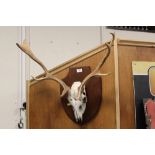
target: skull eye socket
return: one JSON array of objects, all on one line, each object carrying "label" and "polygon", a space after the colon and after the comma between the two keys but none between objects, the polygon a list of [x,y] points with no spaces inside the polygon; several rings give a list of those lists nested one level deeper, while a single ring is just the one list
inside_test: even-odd
[{"label": "skull eye socket", "polygon": [[83,95],[86,95],[85,91],[84,93],[83,91]]},{"label": "skull eye socket", "polygon": [[80,105],[79,108],[79,110],[82,110],[82,105]]}]

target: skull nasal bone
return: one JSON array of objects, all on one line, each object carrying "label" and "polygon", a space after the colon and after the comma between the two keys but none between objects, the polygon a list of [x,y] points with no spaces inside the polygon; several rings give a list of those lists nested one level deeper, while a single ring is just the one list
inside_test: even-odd
[{"label": "skull nasal bone", "polygon": [[84,104],[86,101],[86,97],[84,97],[83,100]]}]

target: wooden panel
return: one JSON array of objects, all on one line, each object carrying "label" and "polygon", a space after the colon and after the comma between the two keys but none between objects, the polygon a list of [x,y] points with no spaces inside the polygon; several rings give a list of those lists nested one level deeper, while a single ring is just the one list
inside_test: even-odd
[{"label": "wooden panel", "polygon": [[[115,108],[115,95],[114,74],[114,56],[113,51],[110,56],[101,71],[105,73],[108,72],[112,72],[112,74],[111,75],[102,77],[102,85],[103,89],[102,93],[102,103],[99,112],[95,118],[86,124],[80,126],[75,123],[71,120],[68,117],[61,105],[59,96],[60,90],[59,86],[56,82],[52,81],[48,81],[48,80],[36,83],[30,86],[29,108],[29,128],[116,128],[116,124],[115,115],[116,115]],[[86,66],[90,65],[91,69],[95,69],[94,68],[103,55],[103,52],[101,52],[91,56],[88,58],[70,66],[68,67],[75,67]],[[67,75],[69,68],[64,69],[60,71],[61,72],[56,73],[56,76],[62,79]]]},{"label": "wooden panel", "polygon": [[[118,40],[118,72],[119,84],[116,88],[115,81],[115,71],[114,60],[114,54],[113,50],[107,61],[103,67],[101,71],[105,73],[108,72],[112,72],[112,75],[102,77],[102,85],[103,89],[102,93],[102,103],[99,112],[95,118],[86,124],[80,126],[72,121],[67,115],[61,105],[59,96],[60,92],[59,86],[56,82],[47,80],[40,82],[36,82],[32,80],[30,83],[29,108],[29,127],[32,128],[87,128],[116,128],[116,97],[115,90],[119,90],[119,98],[118,103],[120,100],[120,128],[135,128],[135,114],[134,95],[132,75],[132,61],[155,61],[155,44],[146,42],[134,41],[128,41]],[[70,67],[90,66],[92,71],[96,65],[101,58],[103,54],[102,49],[105,49],[105,46],[99,46],[99,47],[69,61],[51,70],[51,73],[55,74],[58,78],[64,79],[68,73]]]},{"label": "wooden panel", "polygon": [[[76,122],[75,115],[74,117],[74,112],[72,106],[70,106],[66,105],[70,102],[67,99],[67,94],[61,98],[61,103],[64,109],[68,116],[69,117],[75,122],[82,125],[83,124],[87,123],[93,119],[99,111],[102,100],[102,78],[97,76],[92,78],[86,83],[85,87],[86,86],[85,88],[87,96],[87,102],[85,111],[82,118],[83,118],[81,123],[81,121]],[[84,67],[80,67],[80,72],[77,72],[77,68],[79,70],[79,66],[78,68],[75,67],[69,68],[69,71],[67,75],[63,80],[71,89],[72,84],[76,81],[80,81],[82,82],[87,75],[91,73],[91,71],[90,67],[86,66]],[[61,88],[61,94],[62,92],[62,86]]]},{"label": "wooden panel", "polygon": [[155,61],[155,48],[148,47],[132,46],[123,45],[119,45],[118,51],[119,61],[119,73],[120,91],[120,110],[121,124],[121,128],[135,128],[135,114],[134,95],[133,83],[132,74],[132,61]]}]

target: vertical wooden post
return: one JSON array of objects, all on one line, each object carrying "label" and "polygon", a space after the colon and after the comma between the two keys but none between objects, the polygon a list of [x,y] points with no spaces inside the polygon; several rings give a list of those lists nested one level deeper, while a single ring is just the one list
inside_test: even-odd
[{"label": "vertical wooden post", "polygon": [[[25,74],[26,77],[26,128],[29,129],[29,98],[30,84],[30,59],[26,54],[25,64],[26,62],[25,68],[26,66],[26,73],[25,71],[26,75]],[[30,27],[25,27],[25,38],[30,45]]]},{"label": "vertical wooden post", "polygon": [[30,81],[27,80],[26,83],[26,128],[29,129],[29,95],[30,85]]},{"label": "vertical wooden post", "polygon": [[114,57],[115,71],[115,87],[116,101],[116,128],[119,129],[120,129],[120,107],[119,92],[119,76],[118,61],[118,41],[117,37],[115,37],[114,44]]}]

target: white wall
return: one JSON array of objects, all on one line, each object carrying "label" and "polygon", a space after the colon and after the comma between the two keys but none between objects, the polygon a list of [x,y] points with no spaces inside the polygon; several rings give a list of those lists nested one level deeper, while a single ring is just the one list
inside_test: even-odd
[{"label": "white wall", "polygon": [[[118,38],[135,40],[150,41],[154,41],[155,43],[155,34],[153,33],[140,32],[124,31],[108,29],[107,30],[105,26],[101,27],[96,27],[87,26],[83,27],[30,27],[30,43],[33,50],[39,59],[43,61],[43,63],[48,67],[46,68],[50,69],[84,52],[96,47],[97,46],[102,42],[103,43],[111,39],[111,35],[108,33],[112,32],[116,32],[115,33]],[[35,76],[39,74],[43,73],[43,71],[37,64],[32,61],[30,61],[30,75],[34,75]]]},{"label": "white wall", "polygon": [[[32,50],[33,50],[39,59],[43,61],[43,63],[48,67],[46,68],[50,69],[78,55],[95,47],[100,44],[100,27],[30,27],[30,42]],[[32,61],[31,60],[30,69],[30,75],[37,75],[43,72],[43,71],[37,64]]]},{"label": "white wall", "polygon": [[18,109],[19,105],[19,76],[20,72],[19,67],[19,53],[15,44],[19,39],[20,34],[19,29],[19,27],[0,27],[0,128],[17,128],[17,125],[19,117],[19,113]]}]

